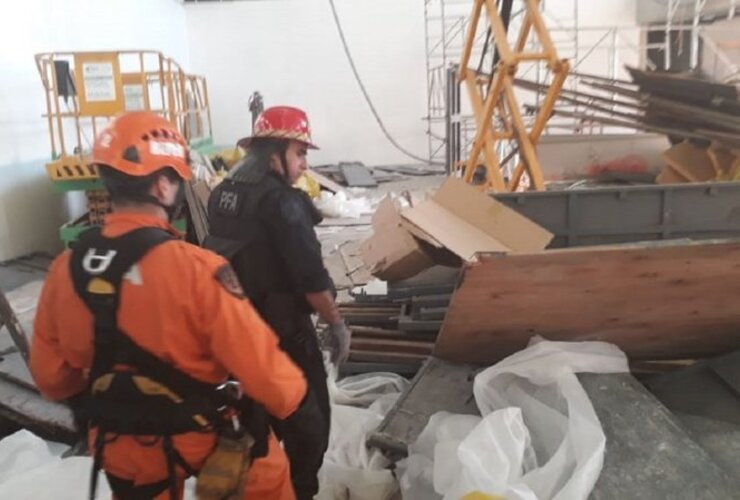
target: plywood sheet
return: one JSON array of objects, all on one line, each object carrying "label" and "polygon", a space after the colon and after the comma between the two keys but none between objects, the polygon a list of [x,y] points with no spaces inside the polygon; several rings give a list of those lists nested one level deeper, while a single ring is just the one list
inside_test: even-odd
[{"label": "plywood sheet", "polygon": [[601,340],[616,343],[633,359],[682,359],[708,356],[740,348],[740,312],[735,303],[740,293],[740,240],[686,243],[596,247],[545,251],[537,254],[488,257],[479,263],[466,266],[462,282],[454,294],[435,349],[435,355],[453,361],[490,364],[526,346],[531,336],[540,335],[551,340]]},{"label": "plywood sheet", "polygon": [[714,179],[717,174],[714,164],[707,153],[707,150],[699,148],[686,141],[673,146],[663,153],[663,157],[673,169],[677,171],[681,176],[685,177],[692,182],[705,182]]},{"label": "plywood sheet", "polygon": [[656,183],[661,184],[680,184],[689,182],[689,180],[674,170],[670,165],[666,165],[656,179]]}]

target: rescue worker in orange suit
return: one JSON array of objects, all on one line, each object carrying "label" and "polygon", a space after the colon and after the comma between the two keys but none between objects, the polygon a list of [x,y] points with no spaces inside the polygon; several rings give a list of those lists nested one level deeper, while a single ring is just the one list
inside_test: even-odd
[{"label": "rescue worker in orange suit", "polygon": [[223,433],[247,426],[255,439],[251,467],[242,481],[246,499],[295,499],[287,457],[267,425],[267,417],[255,426],[245,420],[245,405],[237,405],[219,389],[229,376],[239,383],[245,394],[279,420],[291,436],[289,442],[308,455],[323,455],[323,443],[315,437],[325,424],[314,394],[307,386],[304,375],[278,346],[278,338],[245,298],[231,267],[222,257],[182,241],[169,223],[183,200],[184,182],[191,178],[186,141],[168,121],[150,112],[132,112],[116,118],[96,139],[91,156],[113,200],[113,210],[101,229],[88,230],[70,251],[65,251],[53,261],[39,301],[29,366],[40,391],[51,400],[70,400],[79,420],[86,422],[93,463],[90,495],[94,494],[99,468],[105,472],[116,499],[181,498],[185,478],[198,472],[216,452]]},{"label": "rescue worker in orange suit", "polygon": [[[327,428],[330,423],[330,405],[324,365],[311,315],[315,311],[327,323],[332,362],[338,365],[347,360],[350,343],[350,332],[340,316],[334,299],[333,284],[323,263],[321,248],[314,229],[322,218],[305,192],[292,186],[307,169],[307,154],[309,149],[318,149],[312,143],[307,115],[301,110],[292,107],[281,106],[265,109],[254,123],[252,136],[239,141],[238,145],[248,152],[211,193],[208,209],[210,232],[204,246],[228,258],[240,280],[247,296],[280,337],[280,345],[302,369],[321,406]],[[322,463],[301,453],[293,454],[288,450],[295,488],[301,498],[311,498],[318,489],[317,473]],[[276,430],[279,436],[284,438],[278,423]],[[325,437],[325,447],[328,443],[328,432]]]}]

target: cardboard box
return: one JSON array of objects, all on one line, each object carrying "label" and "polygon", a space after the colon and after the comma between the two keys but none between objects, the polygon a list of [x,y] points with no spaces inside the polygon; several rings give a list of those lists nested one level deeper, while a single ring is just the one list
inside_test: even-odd
[{"label": "cardboard box", "polygon": [[446,181],[432,198],[400,213],[389,197],[382,201],[373,217],[374,235],[362,245],[363,258],[371,273],[382,279],[393,281],[411,277],[436,263],[429,248],[446,250],[458,256],[465,261],[475,261],[477,253],[527,253],[540,251],[548,245],[553,236],[550,232],[513,210],[459,179],[451,178]]},{"label": "cardboard box", "polygon": [[379,205],[371,220],[374,232],[372,237],[362,243],[361,248],[362,257],[371,274],[386,281],[398,281],[415,275],[433,265],[433,259],[422,249],[422,244],[403,227],[403,220],[396,206],[390,197],[386,197]]}]

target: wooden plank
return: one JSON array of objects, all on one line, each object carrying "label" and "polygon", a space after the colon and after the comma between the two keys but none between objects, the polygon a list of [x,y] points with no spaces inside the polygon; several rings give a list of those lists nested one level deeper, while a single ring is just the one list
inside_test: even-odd
[{"label": "wooden plank", "polygon": [[490,364],[525,347],[532,336],[540,335],[550,340],[601,340],[614,343],[623,349],[631,358],[648,360],[702,358],[740,348],[740,311],[732,302],[740,293],[740,240],[725,240],[689,244],[670,242],[657,245],[630,245],[622,247],[589,247],[546,251],[535,254],[483,257],[480,263],[466,265],[461,285],[454,294],[435,348],[435,355],[452,361]]},{"label": "wooden plank", "polygon": [[395,329],[390,329],[366,326],[358,325],[353,325],[351,328],[353,341],[358,338],[371,339],[408,340],[414,340],[429,341],[430,337],[429,333],[419,332],[407,332]]},{"label": "wooden plank", "polygon": [[342,192],[345,188],[337,183],[333,181],[326,176],[319,173],[314,170],[309,169],[305,172],[310,176],[324,188],[335,193]]},{"label": "wooden plank", "polygon": [[359,226],[371,226],[371,216],[362,216],[356,219],[344,218],[325,218],[319,223],[318,227]]},{"label": "wooden plank", "polygon": [[433,347],[433,341],[404,340],[388,339],[376,339],[359,337],[353,335],[352,342],[352,351],[368,351],[409,354],[415,354],[426,357],[431,354]]},{"label": "wooden plank", "polygon": [[426,355],[405,353],[378,351],[363,351],[351,350],[349,358],[350,361],[357,362],[376,363],[381,362],[385,363],[412,364],[420,365],[427,357]]}]

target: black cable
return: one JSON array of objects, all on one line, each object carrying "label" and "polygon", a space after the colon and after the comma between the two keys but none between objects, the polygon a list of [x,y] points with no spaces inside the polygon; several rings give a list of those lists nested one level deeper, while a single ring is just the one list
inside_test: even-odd
[{"label": "black cable", "polygon": [[[487,30],[486,37],[484,44],[477,71],[478,74],[481,74],[483,71],[483,65],[488,51],[489,45],[491,41],[492,28],[489,26]],[[494,67],[495,69],[495,62]],[[496,53],[497,55],[497,50]]]},{"label": "black cable", "polygon": [[393,146],[405,155],[417,161],[429,164],[438,165],[441,163],[435,163],[428,159],[423,158],[410,152],[402,146],[390,135],[371,100],[369,95],[360,77],[348,47],[340,21],[335,7],[334,0],[329,0],[336,27],[340,37],[344,51],[346,55],[356,80],[374,117],[380,128],[385,136]]}]

